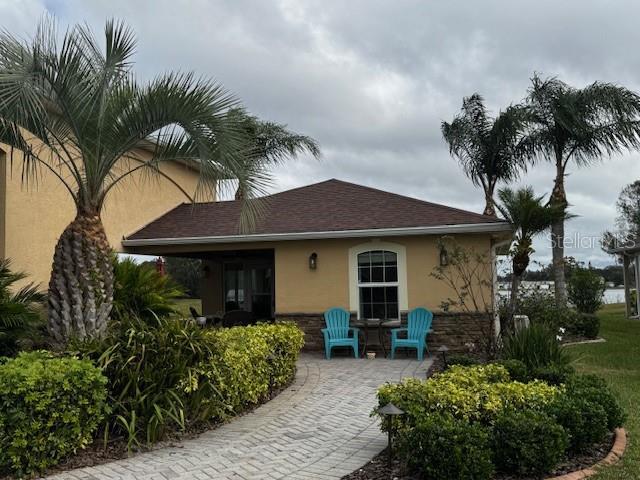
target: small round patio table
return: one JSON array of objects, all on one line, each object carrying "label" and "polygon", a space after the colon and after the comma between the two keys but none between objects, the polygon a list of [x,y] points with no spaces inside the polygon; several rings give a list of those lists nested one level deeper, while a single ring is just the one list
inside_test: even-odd
[{"label": "small round patio table", "polygon": [[362,351],[363,357],[373,347],[379,347],[382,351],[385,358],[387,355],[387,349],[385,343],[385,330],[389,330],[393,328],[399,328],[402,322],[398,319],[382,319],[372,318],[370,319],[361,319],[353,323],[353,326],[360,328],[363,335],[363,347]]}]

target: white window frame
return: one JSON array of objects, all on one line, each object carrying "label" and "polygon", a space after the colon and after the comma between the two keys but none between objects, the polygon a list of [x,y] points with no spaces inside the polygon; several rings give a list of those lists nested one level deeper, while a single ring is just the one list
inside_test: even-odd
[{"label": "white window frame", "polygon": [[[350,310],[358,313],[356,318],[361,319],[360,304],[360,287],[385,287],[396,286],[398,289],[398,302],[399,314],[408,310],[407,277],[406,254],[406,247],[402,245],[390,242],[383,242],[375,240],[349,248],[349,296]],[[398,282],[392,282],[359,283],[358,271],[358,256],[359,254],[377,250],[388,251],[395,253],[397,260],[397,266]]]}]

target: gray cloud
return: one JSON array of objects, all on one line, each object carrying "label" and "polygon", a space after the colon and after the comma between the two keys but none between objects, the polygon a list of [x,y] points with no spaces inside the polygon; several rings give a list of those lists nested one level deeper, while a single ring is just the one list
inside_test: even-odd
[{"label": "gray cloud", "polygon": [[[448,153],[439,131],[440,121],[449,120],[458,111],[463,96],[479,91],[494,111],[524,97],[533,71],[556,75],[579,87],[595,80],[613,81],[640,91],[640,58],[634,50],[640,36],[637,26],[640,3],[632,1],[467,1],[427,2],[419,0],[378,1],[368,0],[318,0],[136,1],[116,0],[99,2],[30,0],[24,4],[0,3],[4,24],[17,33],[29,33],[38,17],[47,10],[57,15],[62,23],[85,21],[99,30],[107,17],[124,18],[136,31],[139,39],[138,70],[146,79],[166,69],[193,70],[215,78],[238,95],[254,114],[288,124],[292,129],[312,135],[321,142],[324,156],[320,162],[305,158],[275,171],[274,191],[335,177],[476,211],[482,210],[482,193],[472,187]],[[583,170],[572,167],[567,182],[569,199],[579,217],[568,223],[568,235],[596,236],[613,223],[617,194],[622,187],[640,176],[640,156],[633,152]],[[541,193],[550,192],[554,171],[548,164],[534,166],[519,183],[532,185]],[[568,254],[598,263],[611,262],[597,247],[567,250]],[[550,258],[546,238],[536,240],[537,259],[544,261]]]}]

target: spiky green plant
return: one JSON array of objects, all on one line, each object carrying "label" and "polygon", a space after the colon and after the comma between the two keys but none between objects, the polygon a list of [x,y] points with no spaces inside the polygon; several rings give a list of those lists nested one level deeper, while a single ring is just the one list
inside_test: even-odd
[{"label": "spiky green plant", "polygon": [[115,280],[112,317],[119,320],[127,317],[134,316],[144,319],[153,319],[157,317],[163,317],[175,313],[175,299],[185,296],[184,290],[167,275],[160,274],[153,266],[146,264],[139,264],[130,258],[120,258],[113,256]]},{"label": "spiky green plant", "polygon": [[16,353],[22,340],[38,334],[38,327],[43,323],[42,310],[42,304],[45,300],[44,294],[40,292],[37,285],[29,283],[18,289],[15,284],[27,278],[26,273],[12,271],[10,259],[0,259],[0,356],[12,355]]}]

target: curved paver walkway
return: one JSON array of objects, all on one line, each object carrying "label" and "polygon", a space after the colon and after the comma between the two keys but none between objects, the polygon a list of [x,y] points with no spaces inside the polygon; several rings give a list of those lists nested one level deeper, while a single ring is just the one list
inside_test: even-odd
[{"label": "curved paver walkway", "polygon": [[327,361],[318,356],[303,355],[298,364],[298,370],[294,384],[274,399],[250,413],[216,429],[184,442],[180,446],[160,449],[103,465],[78,469],[48,477],[48,479],[122,480],[225,479],[338,479],[363,465],[386,446],[386,437],[380,432],[377,420],[369,416],[375,402],[375,391],[380,384],[413,376],[424,378],[430,359],[423,362],[405,359],[392,360],[380,359],[373,360],[338,358]]}]

